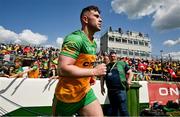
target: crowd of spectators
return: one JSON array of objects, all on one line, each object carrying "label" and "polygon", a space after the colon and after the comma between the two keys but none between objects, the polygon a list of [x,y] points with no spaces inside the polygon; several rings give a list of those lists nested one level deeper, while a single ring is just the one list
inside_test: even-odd
[{"label": "crowd of spectators", "polygon": [[16,44],[7,44],[1,43],[0,46],[0,77],[18,77],[39,78],[45,78],[58,75],[57,74],[57,66],[59,49],[51,48],[53,47],[47,48],[41,47],[31,46]]},{"label": "crowd of spectators", "polygon": [[[60,51],[61,50],[52,47],[48,48],[41,47],[37,46],[31,46],[16,44],[8,44],[0,43],[0,77],[17,78],[21,77],[36,78],[46,78],[54,76],[57,76],[57,71],[58,55]],[[146,60],[138,58],[119,57],[119,60],[124,60],[122,61],[127,62],[132,69],[134,73],[134,78],[132,79],[137,81],[142,80],[162,80],[167,81],[171,80],[176,81],[180,81],[179,79],[180,79],[178,75],[180,71],[180,61],[169,61],[167,60],[162,62],[162,61],[158,59],[154,60]],[[97,63],[99,62],[103,62],[108,63],[108,57],[105,53],[104,55],[98,55],[97,59]]]},{"label": "crowd of spectators", "polygon": [[[118,57],[118,60],[121,60],[127,63],[132,69],[134,73],[133,81],[140,81],[144,80],[148,81],[152,80],[169,81],[180,81],[180,61],[177,60],[175,61],[166,60],[162,61],[161,59],[157,59],[145,60],[141,58],[136,58],[122,57]],[[98,57],[98,61],[102,61],[107,64],[108,62],[108,55],[104,54],[104,55]]]}]

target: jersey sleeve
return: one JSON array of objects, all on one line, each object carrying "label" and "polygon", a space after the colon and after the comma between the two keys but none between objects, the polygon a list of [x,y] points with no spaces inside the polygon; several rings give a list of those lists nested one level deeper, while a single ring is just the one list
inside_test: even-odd
[{"label": "jersey sleeve", "polygon": [[60,54],[61,55],[67,56],[72,58],[77,59],[77,58],[80,53],[81,48],[82,44],[82,40],[81,36],[77,35],[70,35],[68,36],[64,39],[64,40]]}]

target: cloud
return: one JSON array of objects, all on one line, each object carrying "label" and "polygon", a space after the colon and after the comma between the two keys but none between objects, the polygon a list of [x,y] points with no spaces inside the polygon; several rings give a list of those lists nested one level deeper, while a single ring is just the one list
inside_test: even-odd
[{"label": "cloud", "polygon": [[130,19],[135,19],[140,18],[144,16],[149,15],[156,11],[159,7],[160,6],[160,2],[159,0],[153,1],[155,0],[113,0],[111,3],[112,7],[115,12],[121,14],[119,13],[123,13],[123,12],[127,14]]},{"label": "cloud", "polygon": [[21,44],[23,42],[19,39],[17,39],[13,42],[16,43]]},{"label": "cloud", "polygon": [[169,47],[176,45],[178,45],[179,44],[180,46],[180,39],[180,38],[176,40],[167,40],[162,44]]},{"label": "cloud", "polygon": [[23,41],[22,42],[31,44],[35,45],[39,45],[46,42],[47,40],[47,36],[39,34],[40,33],[33,33],[31,30],[27,29],[25,30],[23,30],[22,33],[19,34],[19,39]]},{"label": "cloud", "polygon": [[120,14],[125,13],[128,17],[130,19],[138,19],[143,17],[146,16],[152,15],[152,16],[154,19],[153,23],[152,21],[152,26],[159,30],[164,30],[171,29],[180,28],[180,21],[179,23],[180,15],[180,10],[179,3],[180,5],[180,0],[113,0],[111,3],[112,8],[115,12],[116,13]]},{"label": "cloud", "polygon": [[56,48],[54,45],[48,44],[43,46],[46,48],[50,48],[51,47]]},{"label": "cloud", "polygon": [[48,39],[47,36],[39,34],[40,33],[35,33],[28,29],[23,30],[22,33],[18,34],[14,32],[4,28],[5,27],[0,26],[0,41],[3,42],[11,42],[15,43],[26,44],[39,45],[45,43],[47,40]]},{"label": "cloud", "polygon": [[179,22],[180,16],[180,9],[179,4],[180,6],[180,0],[170,0],[166,2],[165,3],[163,6],[164,7],[159,8],[154,16],[153,15],[154,20],[152,24],[152,26],[158,28],[156,29],[162,30],[167,29],[165,30],[170,29],[180,28],[180,20]]},{"label": "cloud", "polygon": [[59,36],[56,40],[57,45],[60,49],[61,48],[64,38],[60,37]]},{"label": "cloud", "polygon": [[7,31],[4,27],[0,26],[0,40],[1,42],[12,41],[16,41],[14,40],[18,39],[18,34],[15,33],[15,32],[8,30]]}]

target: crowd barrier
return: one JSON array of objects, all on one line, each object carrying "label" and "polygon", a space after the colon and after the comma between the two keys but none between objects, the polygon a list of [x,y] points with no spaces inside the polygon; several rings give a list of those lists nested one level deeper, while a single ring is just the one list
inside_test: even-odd
[{"label": "crowd barrier", "polygon": [[[58,81],[57,79],[53,79],[45,78],[41,79],[19,78],[4,78],[0,77],[0,116],[5,115],[20,116],[31,115],[40,116],[51,115],[51,108],[54,91],[56,85]],[[146,104],[151,105],[155,102],[159,102],[161,104],[166,104],[168,100],[172,100],[175,102],[179,103],[180,92],[180,83],[170,82],[158,82],[152,81],[154,82],[142,81],[133,81],[140,84],[141,86],[139,89],[139,103],[142,104]],[[109,104],[109,101],[107,95],[107,88],[104,97],[101,93],[100,86],[100,82],[101,81],[97,80],[95,85],[92,86],[96,95],[98,99],[102,105]],[[32,114],[27,114],[27,113],[31,113]]]}]

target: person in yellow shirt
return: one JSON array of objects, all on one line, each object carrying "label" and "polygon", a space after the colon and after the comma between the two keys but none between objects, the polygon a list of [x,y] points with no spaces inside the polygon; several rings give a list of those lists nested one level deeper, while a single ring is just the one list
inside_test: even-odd
[{"label": "person in yellow shirt", "polygon": [[33,61],[32,67],[29,69],[28,74],[28,78],[39,78],[40,71],[39,70],[38,66],[39,66],[37,61],[35,61],[34,63]]}]

